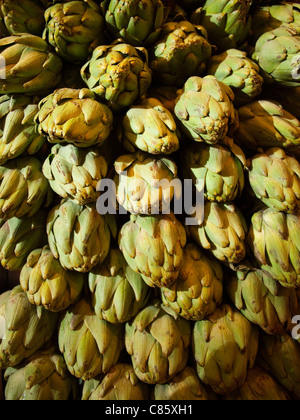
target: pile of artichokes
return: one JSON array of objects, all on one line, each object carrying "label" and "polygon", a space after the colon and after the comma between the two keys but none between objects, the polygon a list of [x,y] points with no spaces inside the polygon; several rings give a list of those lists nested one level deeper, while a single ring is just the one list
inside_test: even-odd
[{"label": "pile of artichokes", "polygon": [[[300,4],[282,1],[228,0],[0,0],[0,400],[296,400],[300,399],[300,264]],[[192,201],[176,212],[173,204],[185,199],[189,184]],[[194,203],[202,196],[201,213]],[[107,212],[100,211],[106,201]]]}]

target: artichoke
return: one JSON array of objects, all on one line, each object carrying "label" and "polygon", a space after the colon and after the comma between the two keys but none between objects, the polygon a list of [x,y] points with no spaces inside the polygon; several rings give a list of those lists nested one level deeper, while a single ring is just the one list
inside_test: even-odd
[{"label": "artichoke", "polygon": [[292,288],[298,288],[300,285],[300,246],[299,240],[300,236],[300,215],[288,214],[268,208],[255,213],[252,218],[247,240],[249,247],[260,269],[280,283],[283,287]]},{"label": "artichoke", "polygon": [[45,13],[46,27],[42,37],[50,43],[55,49],[56,53],[65,60],[76,63],[80,63],[85,62],[93,51],[98,45],[105,43],[104,28],[104,20],[100,12],[99,6],[94,2],[90,0],[88,2],[82,1],[69,1],[65,3],[61,3],[55,4],[47,9]]},{"label": "artichoke", "polygon": [[163,84],[182,87],[187,79],[192,76],[202,76],[206,68],[206,63],[212,54],[212,47],[207,40],[207,32],[203,27],[194,25],[188,21],[182,21],[178,22],[168,22],[163,26],[161,35],[157,43],[152,46],[150,50],[150,67],[153,71],[154,78]]},{"label": "artichoke", "polygon": [[249,182],[257,198],[269,207],[275,210],[290,213],[297,213],[300,209],[300,164],[297,159],[287,155],[283,149],[277,148],[267,149],[264,154],[259,154],[250,159],[248,164],[249,174]]},{"label": "artichoke", "polygon": [[132,214],[152,214],[165,213],[170,210],[170,204],[174,196],[179,197],[181,193],[181,186],[178,185],[177,170],[177,166],[174,161],[165,157],[155,157],[139,151],[134,154],[120,156],[115,162],[114,166],[116,173],[114,180],[116,187],[116,195],[118,203],[129,212]]},{"label": "artichoke", "polygon": [[172,114],[158,99],[152,98],[146,98],[137,105],[130,108],[123,119],[121,139],[127,150],[134,153],[136,148],[154,155],[160,154],[169,155],[179,150],[179,142],[177,126],[174,118]]},{"label": "artichoke", "polygon": [[237,264],[241,262],[246,255],[246,247],[245,243],[247,232],[247,226],[244,217],[234,203],[223,203],[206,202],[204,208],[204,220],[202,224],[198,226],[191,226],[190,229],[194,241],[214,255],[220,261],[231,264]]},{"label": "artichoke", "polygon": [[110,368],[117,363],[124,346],[124,329],[123,325],[111,324],[95,315],[95,314],[87,298],[80,299],[80,301],[68,308],[61,320],[58,333],[58,342],[60,351],[64,356],[67,367],[71,374],[77,378],[87,381],[95,378],[99,375],[108,372]]},{"label": "artichoke", "polygon": [[[237,116],[233,105],[234,95],[230,87],[219,81],[213,76],[207,76],[203,78],[195,76],[187,80],[182,91],[180,91],[174,111],[181,124],[184,133],[190,138],[198,142],[206,142],[210,144],[215,144],[225,139],[230,130],[237,122]],[[201,103],[201,108],[198,104]]]},{"label": "artichoke", "polygon": [[202,192],[204,183],[204,193],[205,199],[209,201],[222,203],[231,202],[241,195],[245,184],[244,168],[246,165],[246,159],[242,150],[229,139],[226,145],[211,145],[199,143],[194,143],[185,148],[183,152],[183,156],[182,173],[185,179],[192,179],[194,184],[199,192]]},{"label": "artichoke", "polygon": [[126,323],[125,332],[125,343],[126,349],[131,358],[135,373],[141,381],[150,384],[163,384],[169,381],[181,371],[185,368],[188,360],[191,332],[191,326],[189,322],[180,317],[176,319],[173,314],[165,311],[159,302],[155,302],[141,311],[132,321]]},{"label": "artichoke", "polygon": [[204,320],[195,322],[192,337],[192,347],[194,356],[196,363],[198,376],[203,383],[210,386],[215,393],[222,395],[236,390],[242,386],[246,381],[248,370],[253,367],[256,359],[258,348],[258,330],[238,311],[232,308],[227,304],[223,304],[221,307],[217,308],[215,312]]},{"label": "artichoke", "polygon": [[148,216],[142,215],[132,215],[129,222],[122,226],[119,235],[119,246],[128,264],[132,270],[142,275],[149,286],[156,287],[169,287],[177,280],[183,260],[183,249],[186,244],[186,232],[183,225],[177,220],[173,213],[169,215],[152,215]]},{"label": "artichoke", "polygon": [[20,218],[24,216],[30,217],[37,213],[41,207],[49,207],[52,202],[53,194],[48,182],[42,172],[42,164],[36,157],[21,157],[12,160],[0,167],[0,218],[9,219],[13,217]]},{"label": "artichoke", "polygon": [[32,95],[37,94],[43,94],[54,88],[60,83],[62,76],[62,62],[61,58],[51,51],[49,45],[41,38],[37,36],[29,34],[20,34],[0,39],[0,48],[1,60],[6,64],[0,67],[0,94],[15,94],[20,93]]},{"label": "artichoke", "polygon": [[58,318],[56,314],[50,312],[41,307],[37,307],[29,302],[26,293],[22,290],[21,286],[17,286],[6,292],[0,296],[0,368],[3,369],[16,366],[26,358],[30,357],[36,353],[45,343],[51,339],[56,330]]},{"label": "artichoke", "polygon": [[126,42],[134,46],[139,46],[143,45],[147,46],[153,44],[160,35],[161,29],[167,18],[170,10],[165,1],[159,0],[147,0],[143,1],[139,0],[102,0],[101,3],[102,12],[105,17],[107,31],[112,35],[114,39],[121,38]]},{"label": "artichoke", "polygon": [[283,287],[274,279],[258,270],[251,271],[240,271],[233,273],[226,280],[226,288],[227,294],[232,302],[241,313],[252,323],[257,325],[268,334],[283,334],[287,328],[292,325],[292,318],[297,312],[299,303],[296,290],[292,289],[287,289]]},{"label": "artichoke", "polygon": [[162,302],[183,318],[193,321],[200,320],[213,313],[217,307],[222,303],[223,293],[223,270],[221,264],[217,261],[207,258],[198,246],[190,242],[183,250],[183,261],[177,281],[169,288],[163,287],[161,291]]},{"label": "artichoke", "polygon": [[89,273],[89,286],[91,294],[91,303],[95,311],[96,315],[111,323],[124,323],[135,317],[140,310],[145,306],[150,296],[149,288],[140,275],[136,273],[129,267],[124,258],[122,252],[118,249],[112,248],[108,256],[104,262]]},{"label": "artichoke", "polygon": [[56,91],[43,99],[39,105],[39,111],[34,119],[38,125],[38,129],[41,134],[48,136],[48,140],[52,143],[70,143],[78,147],[83,147],[100,146],[106,141],[110,134],[113,122],[113,115],[110,109],[105,105],[96,101],[93,93],[87,89],[73,89],[63,88]]},{"label": "artichoke", "polygon": [[85,401],[89,400],[92,401],[106,400],[111,401],[137,401],[148,400],[149,390],[146,384],[143,383],[138,379],[131,364],[119,363],[112,367],[103,378],[97,378],[85,382],[83,388],[82,400]]},{"label": "artichoke", "polygon": [[44,176],[48,179],[51,187],[55,193],[64,198],[70,198],[76,200],[79,204],[84,205],[89,203],[96,202],[100,195],[98,191],[98,186],[102,179],[106,177],[108,173],[108,164],[100,149],[95,147],[85,149],[77,147],[71,144],[67,145],[62,145],[56,144],[51,148],[51,153],[45,161],[42,168]]},{"label": "artichoke", "polygon": [[109,252],[111,239],[111,233],[109,225],[106,218],[98,213],[94,203],[83,206],[72,200],[64,199],[48,213],[47,228],[48,241],[51,251],[55,258],[59,259],[60,263],[64,269],[82,272],[88,272],[99,263],[103,262]]},{"label": "artichoke", "polygon": [[16,367],[6,369],[4,375],[6,381],[5,394],[6,400],[11,401],[21,400],[24,401],[67,401],[75,396],[77,388],[76,380],[68,372],[63,356],[53,349],[47,350],[43,350],[38,352]]},{"label": "artichoke", "polygon": [[235,95],[234,104],[237,107],[244,105],[244,104],[252,102],[255,98],[261,94],[264,80],[260,74],[260,68],[254,61],[247,57],[247,54],[243,51],[234,49],[230,49],[218,55],[213,56],[208,62],[207,67],[207,74],[215,76],[217,80],[224,83],[230,87]]},{"label": "artichoke", "polygon": [[47,244],[44,248],[37,249],[31,252],[28,257],[26,263],[23,267],[20,274],[20,285],[26,293],[30,302],[38,306],[43,306],[48,310],[54,312],[63,311],[78,300],[83,290],[85,277],[81,273],[64,270],[59,262],[59,260],[55,259]]},{"label": "artichoke", "polygon": [[299,100],[300,96],[299,91],[300,93],[300,87],[292,87],[281,89],[274,89],[274,85],[265,85],[264,94],[270,99],[279,102],[283,108],[295,117],[299,119],[300,117],[300,102]]}]

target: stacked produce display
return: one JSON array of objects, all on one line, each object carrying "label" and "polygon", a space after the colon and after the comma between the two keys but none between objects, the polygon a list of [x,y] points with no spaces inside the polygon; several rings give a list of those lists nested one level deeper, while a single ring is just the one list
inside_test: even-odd
[{"label": "stacked produce display", "polygon": [[[300,394],[300,197],[300,4],[293,2],[245,0],[103,0],[94,1],[0,0],[0,392],[0,400],[299,400]],[[203,198],[202,212],[196,211],[199,197]],[[186,203],[188,184],[193,200]],[[174,206],[182,199],[181,213]]]}]

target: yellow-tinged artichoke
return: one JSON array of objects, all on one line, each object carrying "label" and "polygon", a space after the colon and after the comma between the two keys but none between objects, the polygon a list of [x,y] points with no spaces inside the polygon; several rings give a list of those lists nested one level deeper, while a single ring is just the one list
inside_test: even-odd
[{"label": "yellow-tinged artichoke", "polygon": [[47,136],[50,143],[70,143],[78,147],[82,147],[101,146],[107,139],[111,133],[113,121],[113,115],[110,109],[106,105],[101,103],[96,100],[94,95],[89,89],[75,89],[63,88],[57,90],[43,99],[39,105],[39,111],[35,118],[40,133]]},{"label": "yellow-tinged artichoke", "polygon": [[113,401],[140,401],[149,399],[149,389],[147,385],[139,380],[134,371],[132,365],[123,363],[119,363],[114,366],[102,377],[90,380],[85,382],[83,387],[82,400],[85,401],[89,400],[94,401],[106,400]]},{"label": "yellow-tinged artichoke", "polygon": [[161,288],[161,292],[162,302],[183,318],[193,321],[201,320],[210,314],[214,312],[217,307],[222,303],[223,293],[223,270],[221,264],[216,260],[207,258],[198,246],[190,242],[183,250],[183,262],[180,269],[179,276],[175,283],[168,288],[166,287]]},{"label": "yellow-tinged artichoke", "polygon": [[137,150],[136,154],[122,155],[115,161],[114,165],[116,173],[114,180],[116,187],[116,195],[118,203],[129,212],[132,214],[155,214],[170,212],[171,202],[174,197],[180,197],[181,191],[181,184],[177,176],[177,166],[173,160],[163,156],[153,156]]},{"label": "yellow-tinged artichoke", "polygon": [[77,378],[87,381],[95,378],[99,375],[108,372],[110,368],[117,363],[124,346],[124,325],[120,324],[111,324],[97,316],[94,312],[87,298],[80,299],[80,301],[68,308],[61,320],[58,333],[58,342],[60,351],[64,356],[67,367],[71,374]]},{"label": "yellow-tinged artichoke", "polygon": [[183,225],[177,220],[173,213],[169,215],[152,215],[148,216],[142,215],[132,215],[130,221],[121,228],[119,235],[119,246],[129,266],[136,272],[142,275],[147,284],[152,287],[169,287],[177,280],[183,260],[183,249],[186,244],[186,232]]},{"label": "yellow-tinged artichoke", "polygon": [[17,286],[6,292],[0,296],[0,368],[3,369],[16,366],[26,358],[30,357],[43,347],[46,342],[50,340],[56,331],[58,318],[57,314],[48,311],[42,307],[38,307],[30,303],[25,292],[22,290],[21,286]]},{"label": "yellow-tinged artichoke", "polygon": [[26,293],[30,302],[38,306],[43,306],[48,310],[54,312],[63,311],[78,300],[82,292],[85,278],[82,273],[69,271],[63,269],[58,259],[55,259],[47,244],[44,248],[37,249],[31,252],[28,257],[26,263],[23,267],[20,274],[20,285]]},{"label": "yellow-tinged artichoke", "polygon": [[215,312],[202,321],[197,321],[194,325],[192,340],[192,347],[197,369],[198,376],[203,383],[210,386],[215,393],[223,395],[236,390],[242,386],[245,382],[247,377],[248,369],[253,367],[256,359],[258,348],[258,329],[254,326],[238,311],[234,309],[228,304],[223,304],[221,307],[217,308]]},{"label": "yellow-tinged artichoke", "polygon": [[180,317],[176,318],[172,312],[168,313],[164,310],[159,302],[155,302],[141,311],[132,321],[126,323],[125,336],[125,343],[126,349],[131,357],[135,373],[141,381],[150,384],[163,384],[170,381],[174,376],[184,369],[187,363],[188,359],[191,334],[191,326],[190,322]]},{"label": "yellow-tinged artichoke", "polygon": [[136,148],[154,155],[160,154],[164,154],[168,155],[175,152],[179,149],[179,142],[177,126],[174,118],[172,114],[158,99],[152,98],[146,98],[137,105],[130,108],[124,117],[122,123],[122,131],[121,138],[124,145],[129,152],[135,152]]},{"label": "yellow-tinged artichoke", "polygon": [[104,261],[109,252],[111,240],[111,232],[110,228],[115,229],[109,224],[114,222],[114,218],[107,218],[99,214],[94,203],[84,206],[80,205],[73,200],[63,199],[60,204],[54,207],[48,214],[47,227],[48,240],[51,251],[56,259],[57,257],[64,269],[82,272],[88,272],[98,264]]}]

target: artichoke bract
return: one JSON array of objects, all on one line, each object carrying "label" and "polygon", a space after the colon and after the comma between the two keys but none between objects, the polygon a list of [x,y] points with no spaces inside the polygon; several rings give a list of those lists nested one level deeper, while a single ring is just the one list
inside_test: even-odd
[{"label": "artichoke bract", "polygon": [[70,199],[63,199],[60,204],[54,207],[48,214],[47,227],[48,242],[51,250],[55,258],[58,258],[63,268],[82,272],[88,272],[99,263],[103,262],[109,252],[111,240],[111,233],[109,225],[106,218],[98,213],[95,203],[83,206]]},{"label": "artichoke bract", "polygon": [[292,289],[287,289],[283,287],[274,279],[258,270],[252,271],[238,271],[229,276],[226,280],[226,291],[231,301],[242,314],[252,323],[257,325],[268,334],[282,334],[286,329],[292,325],[292,318],[297,312],[299,303],[296,290]]},{"label": "artichoke bract", "polygon": [[63,356],[54,350],[50,351],[42,350],[36,353],[19,365],[13,368],[6,368],[4,375],[6,381],[5,394],[5,399],[9,401],[68,401],[75,395],[77,388],[76,379],[69,374]]},{"label": "artichoke bract", "polygon": [[[211,145],[199,143],[194,143],[183,149],[183,162],[181,169],[183,176],[187,179],[191,179],[199,192],[202,192],[204,182],[204,194],[206,200],[214,202],[226,203],[234,200],[241,195],[245,184],[245,180],[244,169],[246,165],[246,159],[242,150],[229,139],[226,145]],[[197,182],[199,180],[204,181],[200,183],[200,188]]]},{"label": "artichoke bract", "polygon": [[[229,134],[232,127],[236,128],[237,118],[236,112],[233,105],[234,95],[230,87],[223,83],[218,81],[215,76],[207,76],[203,78],[195,76],[187,80],[182,91],[180,90],[174,112],[181,124],[183,132],[190,138],[198,142],[206,142],[210,144],[215,144],[223,140]],[[201,103],[201,108],[198,104]]]},{"label": "artichoke bract", "polygon": [[296,158],[287,155],[283,149],[279,148],[267,149],[264,154],[259,154],[250,159],[248,164],[249,174],[249,181],[252,189],[257,197],[265,204],[272,209],[289,213],[297,213],[300,209],[300,164]]},{"label": "artichoke bract", "polygon": [[136,48],[128,44],[118,44],[114,45],[105,45],[95,48],[89,61],[81,68],[81,77],[90,90],[94,92],[100,99],[104,101],[115,111],[120,111],[129,107],[146,94],[149,87],[152,81],[152,73],[148,65],[148,52],[143,48]]},{"label": "artichoke bract", "polygon": [[31,217],[43,207],[48,207],[52,204],[53,195],[52,191],[47,180],[42,173],[42,163],[36,157],[20,157],[0,166],[0,218],[9,219],[13,217],[20,218],[24,216]]},{"label": "artichoke bract", "polygon": [[130,322],[126,323],[125,332],[125,343],[126,349],[131,357],[134,370],[139,379],[143,382],[150,384],[163,384],[170,381],[173,377],[185,368],[188,360],[189,350],[191,335],[191,327],[190,322],[180,317],[176,319],[171,313],[167,313],[161,306],[160,302],[155,302],[144,309]]},{"label": "artichoke bract", "polygon": [[244,217],[235,204],[231,203],[222,203],[206,202],[204,208],[204,220],[202,224],[198,226],[191,226],[190,228],[191,234],[195,242],[211,253],[219,260],[225,263],[232,264],[238,264],[246,257],[246,247],[245,243],[247,232],[247,226]]},{"label": "artichoke bract", "polygon": [[247,376],[248,370],[254,366],[258,350],[258,329],[254,326],[239,312],[232,308],[228,304],[224,304],[204,320],[195,322],[192,337],[192,347],[197,369],[198,375],[202,383],[210,386],[215,393],[223,395],[229,392],[234,391],[242,386],[246,380]]},{"label": "artichoke bract", "polygon": [[108,138],[112,129],[113,119],[113,115],[111,111],[106,105],[101,103],[96,100],[94,95],[89,89],[73,89],[63,88],[58,90],[43,99],[39,104],[39,111],[35,118],[40,133],[47,136],[50,143],[70,143],[78,147],[82,147],[101,146]]},{"label": "artichoke bract", "polygon": [[122,227],[119,234],[119,246],[129,266],[136,272],[142,275],[144,279],[149,286],[156,287],[170,286],[177,280],[183,260],[183,249],[186,244],[186,232],[184,227],[176,218],[172,212],[170,215],[152,215],[148,216],[142,215],[132,215],[131,220]]},{"label": "artichoke bract", "polygon": [[118,249],[112,248],[108,256],[104,262],[89,273],[89,286],[91,294],[91,303],[97,315],[102,318],[111,323],[125,323],[135,316],[146,305],[150,295],[150,290],[148,286],[144,281],[140,274],[136,273],[129,267],[124,258],[122,252]]},{"label": "artichoke bract", "polygon": [[85,401],[89,400],[92,401],[106,400],[113,401],[140,401],[149,399],[149,390],[147,385],[139,380],[134,371],[132,365],[123,363],[118,363],[110,369],[104,377],[100,379],[93,379],[84,383],[82,396],[82,400]]},{"label": "artichoke bract", "polygon": [[47,244],[44,248],[40,248],[35,250],[30,253],[25,264],[22,269],[20,275],[20,285],[26,293],[30,302],[38,306],[43,306],[48,310],[52,312],[59,312],[66,309],[78,300],[83,290],[85,278],[82,273],[69,271],[63,269],[59,261],[55,259]]},{"label": "artichoke bract", "polygon": [[235,95],[234,104],[237,107],[253,101],[258,96],[261,94],[264,81],[263,77],[260,74],[260,68],[254,61],[247,57],[246,53],[242,51],[234,49],[230,49],[219,55],[216,55],[210,58],[207,65],[207,74],[215,76],[219,81],[224,83],[230,87]]},{"label": "artichoke bract", "polygon": [[179,140],[177,126],[174,118],[172,114],[158,99],[152,98],[146,98],[137,105],[130,108],[127,112],[123,119],[122,124],[121,140],[128,151],[135,152],[136,148],[154,155],[161,154],[169,155],[179,150]]},{"label": "artichoke bract", "polygon": [[0,73],[0,94],[13,94],[22,93],[31,95],[34,94],[42,94],[56,87],[61,82],[63,64],[61,58],[51,51],[49,45],[41,38],[37,36],[29,34],[20,34],[0,39],[0,49],[1,59],[4,60],[5,66],[1,66]]},{"label": "artichoke bract", "polygon": [[216,308],[222,303],[223,293],[223,270],[221,264],[217,261],[206,257],[198,246],[190,242],[183,250],[183,262],[181,266],[179,276],[175,283],[168,288],[165,287],[161,288],[161,292],[162,302],[183,318],[193,321],[201,320],[215,311]]},{"label": "artichoke bract", "polygon": [[50,312],[41,307],[37,307],[29,302],[26,293],[22,290],[21,286],[18,286],[6,292],[0,296],[0,367],[3,369],[16,366],[26,358],[30,357],[38,351],[45,343],[51,339],[56,330],[58,318],[56,314]]},{"label": "artichoke bract", "polygon": [[181,187],[177,183],[177,166],[174,161],[165,157],[155,157],[139,151],[134,154],[120,156],[114,163],[116,173],[114,180],[116,187],[116,195],[118,203],[129,212],[132,214],[150,214],[169,213],[170,209],[170,204],[174,196],[177,198],[181,195]]},{"label": "artichoke bract", "polygon": [[288,214],[268,208],[255,213],[252,217],[247,240],[250,249],[260,269],[275,279],[283,286],[289,288],[298,288],[300,284],[300,245],[299,241],[300,235],[300,216],[297,214]]},{"label": "artichoke bract", "polygon": [[42,168],[44,176],[47,178],[51,187],[55,193],[64,198],[70,198],[75,200],[82,205],[94,202],[96,202],[100,195],[98,188],[99,182],[107,176],[108,172],[108,164],[100,149],[95,147],[93,148],[79,148],[71,144],[67,145],[63,145],[57,144],[52,147],[51,153],[45,161]]},{"label": "artichoke bract", "polygon": [[167,18],[169,13],[169,7],[165,4],[166,2],[159,0],[147,0],[143,1],[139,0],[102,0],[101,5],[102,11],[105,18],[107,31],[116,39],[120,38],[134,46],[139,46],[143,45],[148,46],[155,42],[160,35],[161,29]]},{"label": "artichoke bract", "polygon": [[180,22],[167,22],[163,27],[158,42],[153,45],[150,50],[150,67],[153,71],[153,76],[162,84],[177,86],[182,87],[187,79],[192,76],[202,76],[205,70],[207,60],[212,56],[212,47],[207,40],[207,34],[204,28],[200,26],[194,25],[188,21],[182,21]]},{"label": "artichoke bract", "polygon": [[87,298],[80,299],[80,301],[68,308],[61,320],[58,332],[58,342],[60,351],[64,356],[67,367],[71,374],[77,378],[87,381],[95,378],[99,375],[108,372],[110,368],[117,363],[124,346],[124,325],[111,324],[106,321],[99,318],[94,312]]},{"label": "artichoke bract", "polygon": [[61,3],[55,4],[47,9],[45,13],[46,27],[43,34],[43,38],[48,41],[50,45],[54,47],[57,54],[64,59],[71,62],[80,63],[85,62],[96,46],[105,43],[104,28],[104,20],[100,12],[99,6],[94,2],[90,0],[88,2],[82,1],[69,1],[65,3]]}]

